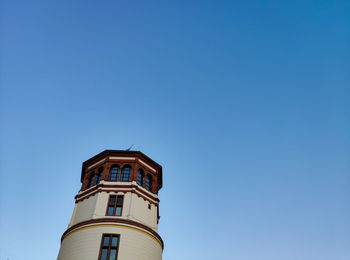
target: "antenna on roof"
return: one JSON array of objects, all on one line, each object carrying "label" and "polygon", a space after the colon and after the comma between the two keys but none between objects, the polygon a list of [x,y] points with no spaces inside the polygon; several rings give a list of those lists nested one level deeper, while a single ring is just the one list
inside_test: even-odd
[{"label": "antenna on roof", "polygon": [[129,148],[126,149],[126,151],[130,151],[134,145],[133,143]]}]

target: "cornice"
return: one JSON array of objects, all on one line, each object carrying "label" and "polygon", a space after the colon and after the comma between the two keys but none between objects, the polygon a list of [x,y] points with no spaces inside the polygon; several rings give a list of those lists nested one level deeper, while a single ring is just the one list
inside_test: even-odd
[{"label": "cornice", "polygon": [[131,192],[157,206],[160,200],[159,201],[158,197],[152,194],[149,194],[140,187],[139,185],[131,183],[130,185],[106,185],[102,183],[99,184],[90,188],[75,196],[76,202],[76,203],[84,200],[100,192],[121,192],[125,193],[127,192]]},{"label": "cornice", "polygon": [[78,229],[86,226],[90,226],[92,227],[99,224],[104,223],[111,223],[116,225],[131,226],[142,231],[146,231],[152,235],[160,242],[162,249],[164,249],[164,244],[162,239],[158,233],[149,227],[140,223],[134,221],[122,219],[106,218],[100,218],[98,219],[94,219],[82,222],[79,223],[72,226],[66,230],[63,234],[61,238],[61,242],[71,233]]}]

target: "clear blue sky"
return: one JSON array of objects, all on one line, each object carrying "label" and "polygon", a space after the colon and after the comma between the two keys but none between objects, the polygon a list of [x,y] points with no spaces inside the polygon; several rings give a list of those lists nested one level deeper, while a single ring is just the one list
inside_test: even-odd
[{"label": "clear blue sky", "polygon": [[74,206],[74,198],[80,187],[81,162],[106,149],[127,149],[131,144],[164,166],[164,186],[160,193],[160,233],[165,242],[163,260],[213,260],[350,260],[350,108],[349,104],[350,90],[350,6],[348,1],[291,0],[283,1],[134,1],[37,1],[31,0],[15,1],[5,0],[1,2],[0,55],[0,116],[0,163],[0,260],[43,260],[56,259],[62,234],[68,225]]}]

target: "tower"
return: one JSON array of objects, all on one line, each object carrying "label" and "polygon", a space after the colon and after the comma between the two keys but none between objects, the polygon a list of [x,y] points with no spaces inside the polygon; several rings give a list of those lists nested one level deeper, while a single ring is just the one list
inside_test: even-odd
[{"label": "tower", "polygon": [[105,150],[83,163],[81,175],[81,189],[75,197],[75,205],[71,220],[66,231],[62,235],[58,260],[162,260],[163,242],[158,234],[159,206],[158,192],[162,186],[162,167],[144,154],[138,151]]}]

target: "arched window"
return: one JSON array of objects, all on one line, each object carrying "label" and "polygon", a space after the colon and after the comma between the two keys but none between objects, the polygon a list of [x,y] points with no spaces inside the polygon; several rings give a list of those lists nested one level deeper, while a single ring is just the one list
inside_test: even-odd
[{"label": "arched window", "polygon": [[88,188],[92,186],[93,186],[94,182],[95,174],[93,171],[90,175],[88,184]]},{"label": "arched window", "polygon": [[120,181],[130,181],[131,173],[131,167],[129,166],[124,166],[122,170],[121,175]]},{"label": "arched window", "polygon": [[144,173],[142,169],[140,169],[138,170],[137,183],[142,186],[144,185]]},{"label": "arched window", "polygon": [[109,176],[109,180],[112,181],[118,181],[120,170],[120,169],[118,165],[113,165],[110,170]]},{"label": "arched window", "polygon": [[103,168],[102,166],[99,170],[99,171],[95,179],[95,185],[99,183],[101,180],[102,178]]},{"label": "arched window", "polygon": [[152,187],[152,178],[150,174],[147,174],[145,184],[146,189],[150,191],[151,191]]}]

